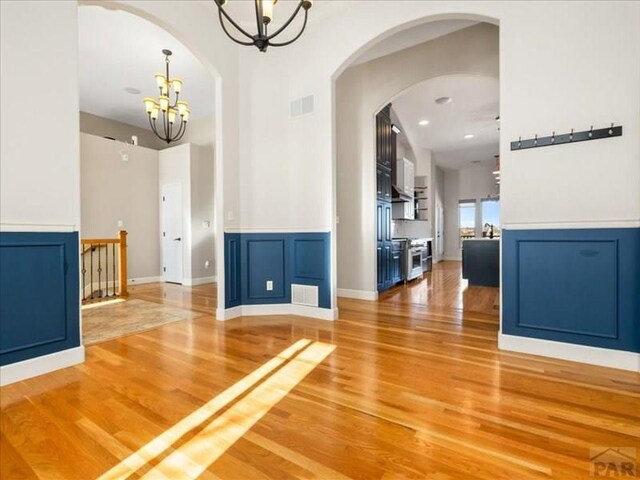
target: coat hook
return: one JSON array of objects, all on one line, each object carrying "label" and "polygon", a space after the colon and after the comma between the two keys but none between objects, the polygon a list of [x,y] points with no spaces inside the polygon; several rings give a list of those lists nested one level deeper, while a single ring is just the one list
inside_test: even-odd
[{"label": "coat hook", "polygon": [[521,148],[521,136],[519,136],[518,147],[519,148]]},{"label": "coat hook", "polygon": [[569,138],[570,142],[571,141],[573,140],[573,136],[574,130],[572,127],[571,132]]},{"label": "coat hook", "polygon": [[593,125],[591,125],[591,128],[588,135],[590,139],[591,137],[592,139],[593,133]]},{"label": "coat hook", "polygon": [[538,134],[535,134],[534,145],[537,146],[538,142]]},{"label": "coat hook", "polygon": [[611,126],[608,132],[610,136],[611,135],[613,134],[613,128],[614,124],[612,123],[611,122]]},{"label": "coat hook", "polygon": [[555,143],[555,131],[553,131],[552,136],[551,142],[554,143]]}]

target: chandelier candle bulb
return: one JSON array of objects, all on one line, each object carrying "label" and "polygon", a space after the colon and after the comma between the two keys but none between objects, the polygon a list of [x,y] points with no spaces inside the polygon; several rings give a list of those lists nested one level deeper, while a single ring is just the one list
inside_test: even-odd
[{"label": "chandelier candle bulb", "polygon": [[171,85],[175,93],[178,94],[180,93],[183,85],[183,81],[179,78],[176,78],[171,81]]},{"label": "chandelier candle bulb", "polygon": [[151,113],[155,106],[155,100],[152,98],[147,97],[144,100],[145,109],[147,113]]},{"label": "chandelier candle bulb", "polygon": [[152,120],[157,120],[157,119],[159,115],[159,109],[157,105],[156,105],[150,113],[150,116]]},{"label": "chandelier candle bulb", "polygon": [[188,103],[184,101],[178,101],[177,104],[178,113],[183,117],[188,108]]},{"label": "chandelier candle bulb", "polygon": [[165,75],[161,73],[156,73],[155,76],[157,87],[161,89],[165,89],[167,81],[167,79]]},{"label": "chandelier candle bulb", "polygon": [[182,118],[184,123],[188,122],[190,111],[191,113],[190,109],[186,109],[186,110]]},{"label": "chandelier candle bulb", "polygon": [[159,98],[159,102],[160,108],[162,111],[167,111],[169,107],[169,97],[163,95]]},{"label": "chandelier candle bulb", "polygon": [[176,110],[172,109],[169,109],[168,116],[168,120],[170,124],[171,124],[175,123],[176,119]]},{"label": "chandelier candle bulb", "polygon": [[273,8],[276,2],[275,0],[262,0],[262,8],[263,22],[266,24],[270,23],[273,19]]}]

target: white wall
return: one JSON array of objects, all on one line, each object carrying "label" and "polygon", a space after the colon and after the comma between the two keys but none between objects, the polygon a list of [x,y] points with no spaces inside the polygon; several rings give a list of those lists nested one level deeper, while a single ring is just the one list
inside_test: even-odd
[{"label": "white wall", "polygon": [[[459,222],[458,205],[460,200],[477,200],[497,195],[499,190],[492,173],[494,169],[491,165],[481,165],[476,167],[472,167],[456,170],[444,169],[444,195],[445,241],[445,260],[461,260],[461,251],[459,237]],[[478,210],[476,218],[478,224],[480,216]],[[531,202],[536,202],[537,198],[532,198]]]},{"label": "white wall", "polygon": [[[430,78],[463,72],[498,77],[498,30],[494,25],[480,24],[436,39],[400,52],[349,68],[336,81],[336,166],[337,214],[341,220],[337,230],[337,282],[339,288],[376,292],[375,202],[375,146],[374,115],[397,95],[409,87]],[[396,224],[397,236],[432,236],[432,222],[408,223]],[[416,147],[411,150],[416,163],[416,175],[432,178],[431,151]]]},{"label": "white wall", "polygon": [[[81,139],[81,204],[82,234],[83,238],[116,238],[118,230],[125,229],[128,233],[127,241],[128,249],[128,278],[158,277],[160,273],[159,217],[158,198],[158,151],[144,147],[128,145],[82,132]],[[119,152],[126,152],[129,161],[123,161]],[[118,226],[118,220],[124,221],[123,227]]]},{"label": "white wall", "polygon": [[78,112],[77,7],[73,2],[56,1],[40,2],[21,2],[1,1],[0,6],[0,50],[2,78],[0,84],[1,110],[0,133],[0,217],[3,229],[32,230],[35,226],[50,225],[52,230],[78,230],[80,223],[80,176]]},{"label": "white wall", "polygon": [[202,279],[215,276],[215,239],[214,232],[215,228],[214,215],[214,164],[211,151],[207,148],[191,144],[190,182],[191,186],[191,217],[192,279]]}]

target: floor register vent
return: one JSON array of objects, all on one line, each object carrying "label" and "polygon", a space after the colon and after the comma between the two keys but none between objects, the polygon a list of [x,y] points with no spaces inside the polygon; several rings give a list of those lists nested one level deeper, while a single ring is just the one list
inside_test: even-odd
[{"label": "floor register vent", "polygon": [[309,306],[314,307],[318,307],[318,286],[310,286],[304,285],[292,284],[291,289],[291,293],[292,303],[295,304]]}]

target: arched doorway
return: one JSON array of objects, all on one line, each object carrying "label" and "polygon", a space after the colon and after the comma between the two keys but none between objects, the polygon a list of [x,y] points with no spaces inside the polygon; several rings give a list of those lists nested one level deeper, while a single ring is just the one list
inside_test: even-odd
[{"label": "arched doorway", "polygon": [[[452,16],[437,16],[403,25],[377,37],[353,54],[338,68],[334,77],[334,153],[335,157],[334,188],[336,192],[336,215],[338,219],[336,240],[337,294],[370,300],[376,298],[376,219],[375,115],[382,107],[412,86],[422,81],[446,75],[477,75],[498,78],[499,66],[498,30],[493,19],[488,23],[476,23],[431,40],[373,60],[365,64],[358,64],[358,58],[370,47],[398,32],[413,28],[417,25],[437,26],[440,19],[452,20]],[[482,21],[489,20],[484,17],[459,15],[455,19]],[[488,61],[479,62],[478,58],[481,52]],[[359,85],[357,89],[348,88],[349,83]]]}]

